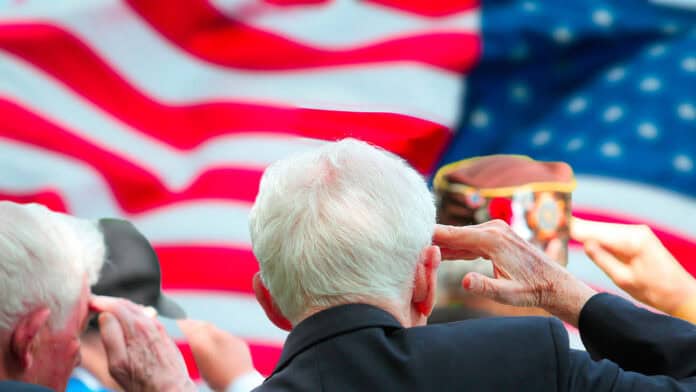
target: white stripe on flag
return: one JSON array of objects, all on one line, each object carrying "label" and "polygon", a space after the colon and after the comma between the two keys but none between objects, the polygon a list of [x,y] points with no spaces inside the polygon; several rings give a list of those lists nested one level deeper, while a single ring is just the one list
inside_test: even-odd
[{"label": "white stripe on flag", "polygon": [[[437,18],[427,17],[364,1],[344,0],[335,0],[314,4],[299,4],[291,7],[246,0],[212,0],[211,3],[224,13],[233,18],[239,18],[254,27],[284,36],[305,44],[330,50],[352,48],[377,43],[383,40],[426,33],[440,32],[451,33],[477,33],[480,28],[480,15],[477,9],[468,10],[454,14]],[[332,21],[332,28],[327,28],[325,21]]]},{"label": "white stripe on flag", "polygon": [[[143,92],[162,101],[173,104],[196,103],[203,101],[229,100],[315,109],[397,113],[423,118],[450,127],[457,121],[463,95],[464,84],[461,75],[410,62],[366,64],[304,70],[278,71],[245,71],[212,65],[196,58],[167,42],[121,1],[109,0],[97,0],[86,2],[73,0],[58,3],[32,2],[10,8],[0,15],[0,23],[33,22],[53,23],[72,32],[94,50],[122,76]],[[105,15],[109,18],[109,30],[103,27]]]},{"label": "white stripe on flag", "polygon": [[696,217],[696,199],[660,188],[613,178],[605,178],[596,176],[580,175],[577,179],[578,187],[573,193],[573,202],[574,206],[601,212],[617,214],[621,217],[626,217],[634,219],[642,223],[656,224],[666,231],[689,237],[696,242],[696,220],[689,217]]},{"label": "white stripe on flag", "polygon": [[[166,290],[165,293],[183,307],[189,318],[209,321],[220,328],[240,337],[260,343],[278,344],[283,342],[288,333],[274,326],[268,319],[253,295],[197,291]],[[161,319],[174,339],[181,339],[183,334],[173,321]]]}]

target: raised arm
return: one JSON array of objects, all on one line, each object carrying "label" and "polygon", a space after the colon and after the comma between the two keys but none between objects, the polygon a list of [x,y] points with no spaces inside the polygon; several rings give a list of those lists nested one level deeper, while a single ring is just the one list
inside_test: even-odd
[{"label": "raised arm", "polygon": [[439,246],[444,260],[457,260],[484,257],[494,262],[495,279],[469,272],[463,279],[463,286],[471,292],[491,298],[499,302],[519,306],[539,306],[569,323],[579,327],[584,341],[595,359],[607,358],[599,362],[593,361],[586,353],[567,349],[567,340],[560,342],[565,335],[556,332],[557,350],[560,376],[569,390],[595,390],[628,391],[632,390],[693,391],[696,385],[696,326],[668,316],[655,314],[609,294],[598,294],[550,259],[540,250],[518,236],[504,223],[495,221],[480,225],[460,227],[436,226],[434,243]]},{"label": "raised arm", "polygon": [[531,306],[540,307],[557,316],[571,325],[578,326],[579,316],[584,305],[596,292],[572,275],[564,268],[549,258],[545,253],[515,234],[507,224],[501,221],[493,221],[473,226],[450,226],[436,225],[433,244],[440,246],[443,260],[473,259],[481,257],[491,260],[494,268],[495,279],[473,272],[468,273],[464,278],[462,283],[465,289],[473,293],[490,298],[501,303],[519,306]]}]

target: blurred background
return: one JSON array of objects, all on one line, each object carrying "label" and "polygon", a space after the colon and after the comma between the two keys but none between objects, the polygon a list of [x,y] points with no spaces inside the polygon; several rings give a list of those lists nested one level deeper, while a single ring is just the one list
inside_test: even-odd
[{"label": "blurred background", "polygon": [[[264,168],[277,159],[344,137],[359,138],[393,151],[407,160],[430,180],[440,165],[470,157],[498,153],[524,154],[539,160],[567,161],[574,169],[578,185],[572,196],[575,216],[613,222],[648,223],[689,272],[696,273],[696,0],[553,1],[395,0],[89,0],[0,0],[0,199],[38,203],[85,218],[118,217],[129,219],[151,240],[160,258],[165,292],[182,304],[191,317],[210,321],[250,342],[256,367],[264,374],[271,373],[286,334],[268,322],[252,295],[251,278],[256,271],[246,221]],[[567,268],[597,289],[620,293],[619,289],[571,242]],[[182,333],[170,323],[167,328],[177,340],[195,377],[196,370]],[[576,331],[570,331],[573,346],[581,346]]]}]

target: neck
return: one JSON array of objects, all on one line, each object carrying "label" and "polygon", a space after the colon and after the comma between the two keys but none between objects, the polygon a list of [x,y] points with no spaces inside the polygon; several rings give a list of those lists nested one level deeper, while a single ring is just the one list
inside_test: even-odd
[{"label": "neck", "polygon": [[[346,302],[345,304],[352,303],[359,303],[371,305],[379,308],[391,314],[403,326],[407,328],[425,324],[425,318],[412,307],[410,305],[410,301],[379,300],[365,298],[357,301]],[[330,305],[329,307],[320,307],[312,308],[295,321],[292,322],[293,327],[297,325],[307,318],[331,307]]]}]

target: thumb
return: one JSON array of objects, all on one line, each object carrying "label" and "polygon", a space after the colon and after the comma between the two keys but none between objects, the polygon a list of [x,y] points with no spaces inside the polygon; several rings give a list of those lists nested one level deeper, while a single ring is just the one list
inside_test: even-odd
[{"label": "thumb", "polygon": [[537,305],[529,303],[528,299],[522,296],[519,283],[505,279],[494,279],[475,272],[471,272],[466,274],[462,282],[462,286],[468,291],[474,294],[489,298],[500,303],[512,305]]}]

